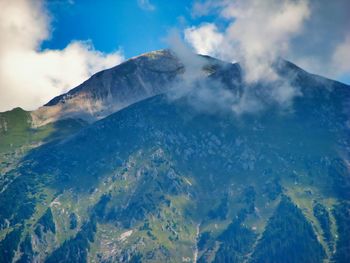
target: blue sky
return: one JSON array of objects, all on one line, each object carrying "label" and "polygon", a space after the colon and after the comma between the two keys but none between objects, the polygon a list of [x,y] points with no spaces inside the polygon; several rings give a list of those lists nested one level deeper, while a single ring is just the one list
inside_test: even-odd
[{"label": "blue sky", "polygon": [[53,16],[53,29],[51,39],[43,43],[42,48],[58,49],[62,49],[68,45],[72,40],[91,40],[96,49],[105,52],[110,52],[122,47],[126,57],[131,57],[146,52],[166,47],[166,43],[163,40],[171,28],[180,28],[187,24],[196,25],[202,23],[202,18],[196,19],[192,18],[191,13],[192,1],[186,0],[153,0],[151,4],[154,6],[154,10],[149,10],[141,7],[137,0],[106,0],[102,1],[84,0],[75,0],[73,4],[67,2],[47,1],[48,10]]}]

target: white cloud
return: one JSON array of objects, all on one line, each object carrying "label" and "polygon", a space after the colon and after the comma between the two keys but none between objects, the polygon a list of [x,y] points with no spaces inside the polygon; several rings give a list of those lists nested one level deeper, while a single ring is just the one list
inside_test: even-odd
[{"label": "white cloud", "polygon": [[[219,32],[224,37],[219,49],[221,59],[244,62],[247,73],[247,80],[253,81],[267,75],[273,77],[269,66],[276,57],[281,56],[294,62],[307,70],[327,77],[339,79],[343,76],[350,76],[350,69],[347,58],[349,53],[349,31],[350,17],[348,13],[350,6],[350,1],[346,0],[329,1],[325,0],[268,0],[264,1],[254,0],[201,0],[194,3],[192,11],[193,16],[217,15],[229,23],[228,27]],[[217,55],[209,50],[206,45],[187,37],[186,39],[199,51],[204,52],[203,48],[211,55]],[[191,29],[190,33],[205,35],[200,26]],[[201,37],[196,35],[197,39]]]},{"label": "white cloud", "polygon": [[[291,38],[302,30],[304,20],[308,18],[309,14],[309,10],[307,1],[298,0],[292,1],[266,0],[268,1],[250,0],[238,0],[234,1],[217,1],[221,4],[221,8],[220,16],[231,21],[223,33],[218,32],[214,24],[205,24],[196,28],[193,27],[185,30],[186,38],[198,52],[204,52],[210,55],[218,55],[224,59],[234,61],[240,61],[245,68],[246,78],[247,82],[255,82],[268,76],[272,78],[276,77],[271,69],[271,65],[276,58],[283,55],[288,49],[289,42]],[[216,46],[215,52],[212,46],[207,44],[208,41],[213,42],[208,33],[210,27],[212,31],[219,40],[215,42]],[[209,1],[208,5],[213,5],[213,1]],[[207,39],[207,41],[198,41],[198,39]]]},{"label": "white cloud", "polygon": [[217,56],[223,41],[223,36],[217,29],[216,25],[210,23],[206,23],[197,28],[193,26],[189,28],[185,29],[184,34],[186,41],[190,43],[199,54]]},{"label": "white cloud", "polygon": [[154,5],[152,4],[151,3],[149,0],[137,0],[139,7],[147,11],[154,11],[156,9]]},{"label": "white cloud", "polygon": [[81,83],[94,73],[103,69],[108,68],[120,63],[124,59],[122,53],[118,51],[108,54],[103,53],[95,50],[91,42],[87,41],[73,41],[67,47],[62,50],[39,50],[41,43],[50,37],[50,18],[43,6],[42,1],[28,0],[20,0],[12,1],[0,0],[0,33],[2,41],[0,43],[0,111],[6,110],[19,106],[29,110],[35,109],[48,101],[53,97],[60,94]]},{"label": "white cloud", "polygon": [[214,56],[229,61],[239,61],[244,73],[246,85],[240,98],[231,97],[230,102],[231,110],[238,114],[259,111],[269,105],[278,105],[283,109],[288,109],[292,104],[293,98],[300,95],[298,88],[291,85],[289,80],[282,80],[275,71],[274,65],[278,58],[288,52],[290,41],[293,37],[302,32],[304,21],[309,17],[310,13],[308,2],[303,0],[269,0],[263,1],[257,0],[213,1],[212,0],[194,5],[194,15],[207,14],[211,8],[223,18],[228,20],[228,25],[221,33],[214,23],[206,23],[196,27],[187,28],[184,32],[185,38],[198,53]]}]

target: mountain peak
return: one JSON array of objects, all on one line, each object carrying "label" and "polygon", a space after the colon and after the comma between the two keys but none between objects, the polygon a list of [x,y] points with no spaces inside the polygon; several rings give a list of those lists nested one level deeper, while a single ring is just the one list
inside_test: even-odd
[{"label": "mountain peak", "polygon": [[[54,98],[42,107],[37,110],[32,112],[32,117],[34,126],[40,126],[59,119],[70,118],[80,118],[90,122],[100,119],[131,104],[144,99],[164,92],[170,87],[174,80],[184,72],[184,66],[175,53],[168,49],[163,49],[146,53],[132,58],[112,68],[104,70],[95,74],[83,83],[64,94]],[[229,65],[230,63],[220,61],[213,58],[201,56],[209,64],[216,64]]]},{"label": "mountain peak", "polygon": [[104,70],[95,74],[81,84],[66,93],[54,98],[42,107],[32,113],[34,125],[39,126],[59,119],[68,118],[80,118],[90,122],[104,117],[118,110],[138,101],[157,94],[164,92],[165,87],[176,77],[183,67],[173,54],[167,50],[160,50],[141,55],[130,59],[112,68]]}]

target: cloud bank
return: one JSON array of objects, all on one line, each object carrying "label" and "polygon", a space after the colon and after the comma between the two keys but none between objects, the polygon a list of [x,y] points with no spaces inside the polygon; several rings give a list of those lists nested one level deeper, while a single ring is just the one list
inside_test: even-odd
[{"label": "cloud bank", "polygon": [[48,101],[53,97],[62,93],[76,86],[85,80],[97,71],[114,66],[124,60],[122,52],[118,51],[112,53],[106,54],[94,49],[93,44],[88,41],[73,41],[62,50],[40,50],[41,43],[50,37],[50,16],[45,9],[42,1],[30,0],[20,0],[12,1],[0,0],[0,34],[2,37],[0,44],[0,111],[4,111],[19,106],[28,110],[32,110],[42,105]]},{"label": "cloud bank", "polygon": [[[237,116],[244,114],[254,114],[263,110],[271,106],[275,106],[284,111],[290,109],[294,97],[301,95],[299,89],[291,85],[289,80],[280,78],[276,75],[275,79],[271,80],[260,80],[259,83],[245,83],[242,88],[238,80],[235,87],[222,83],[219,79],[210,77],[211,72],[206,70],[213,61],[204,58],[195,54],[193,49],[183,40],[178,32],[172,31],[167,38],[167,42],[170,48],[183,65],[185,69],[171,88],[167,95],[171,101],[181,99],[185,99],[187,103],[200,112],[212,113],[223,112],[229,112]],[[216,29],[209,26],[209,32]]]},{"label": "cloud bank", "polygon": [[[285,54],[289,47],[289,43],[291,38],[302,30],[303,23],[308,17],[310,13],[307,2],[300,0],[287,1],[271,0],[264,1],[254,0],[238,0],[234,1],[210,1],[195,5],[194,10],[197,14],[205,14],[220,7],[219,11],[219,16],[230,21],[228,25],[221,33],[214,24],[203,24],[196,28],[192,27],[185,30],[185,39],[200,53],[210,55],[216,55],[223,59],[240,62],[245,70],[247,83],[256,82],[263,78],[269,78],[273,79],[276,77],[271,68],[272,64],[278,56]],[[201,39],[215,36],[217,42],[205,45]]]},{"label": "cloud bank", "polygon": [[345,75],[350,76],[350,37],[349,33],[350,19],[348,12],[350,8],[350,2],[346,0],[331,1],[321,0],[268,0],[264,1],[254,0],[209,0],[205,1],[196,1],[193,6],[193,16],[217,15],[221,19],[226,21],[228,25],[219,29],[215,23],[205,23],[196,27],[185,28],[185,39],[201,54],[217,56],[225,60],[240,61],[246,70],[246,80],[253,83],[263,77],[275,78],[270,66],[276,58],[281,57],[291,60],[309,71],[330,77],[338,79]]},{"label": "cloud bank", "polygon": [[221,29],[214,23],[204,23],[197,27],[189,27],[184,30],[184,38],[199,54],[210,55],[228,61],[239,61],[242,69],[245,84],[241,93],[235,94],[223,87],[218,83],[209,83],[215,89],[208,89],[208,84],[196,84],[189,93],[192,101],[203,102],[203,105],[213,105],[212,101],[223,103],[226,108],[238,115],[249,113],[255,113],[274,105],[283,110],[289,110],[293,104],[294,97],[302,95],[298,87],[292,85],[292,78],[281,78],[275,69],[280,57],[287,54],[291,40],[303,31],[304,22],[311,16],[308,2],[300,0],[287,0],[283,1],[275,0],[236,0],[234,1],[213,1],[197,2],[193,8],[194,16],[210,14],[217,12],[219,16],[229,22],[225,28]]}]

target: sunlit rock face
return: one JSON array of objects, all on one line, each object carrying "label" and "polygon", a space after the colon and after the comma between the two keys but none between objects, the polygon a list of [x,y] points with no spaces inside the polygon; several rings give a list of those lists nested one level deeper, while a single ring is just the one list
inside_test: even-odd
[{"label": "sunlit rock face", "polygon": [[154,95],[164,92],[169,85],[181,71],[183,66],[170,51],[163,50],[149,53],[129,60],[113,68],[98,73],[77,87],[64,94],[54,98],[45,105],[32,113],[35,125],[42,125],[59,119],[68,118],[80,118],[91,122],[102,118],[131,104]]}]

